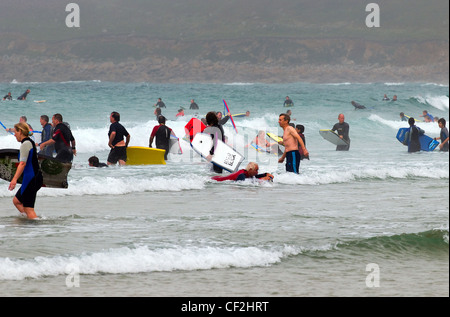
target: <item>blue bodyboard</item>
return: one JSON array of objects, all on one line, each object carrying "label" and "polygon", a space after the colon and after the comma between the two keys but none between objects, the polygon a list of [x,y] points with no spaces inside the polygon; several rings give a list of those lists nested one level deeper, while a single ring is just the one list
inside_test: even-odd
[{"label": "blue bodyboard", "polygon": [[[421,150],[424,151],[434,151],[435,149],[439,144],[439,142],[424,134],[419,137],[419,139],[421,146]],[[403,143],[405,138],[405,134],[409,131],[410,128],[399,128],[398,132],[396,137],[399,142]]]}]

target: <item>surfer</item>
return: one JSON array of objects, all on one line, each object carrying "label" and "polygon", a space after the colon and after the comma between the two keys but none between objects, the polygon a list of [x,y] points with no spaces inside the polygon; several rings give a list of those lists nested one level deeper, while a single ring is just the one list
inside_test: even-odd
[{"label": "surfer", "polygon": [[7,95],[6,94],[3,98],[3,101],[8,100],[12,100],[12,97],[11,92],[8,92]]},{"label": "surfer", "polygon": [[392,101],[397,101],[397,95],[394,95],[392,99]]},{"label": "surfer", "polygon": [[189,110],[190,109],[195,110],[199,109],[199,108],[198,104],[193,100],[195,99],[191,99],[191,102]]},{"label": "surfer", "polygon": [[52,120],[52,124],[54,128],[52,138],[46,141],[39,144],[41,150],[50,145],[54,145],[56,152],[56,156],[55,158],[62,162],[72,162],[74,154],[76,156],[76,143],[71,131],[69,127],[63,122],[63,118],[61,114],[58,113],[53,115]]},{"label": "surfer", "polygon": [[112,112],[110,116],[110,121],[111,123],[108,135],[109,137],[109,141],[108,145],[111,149],[107,161],[107,165],[115,165],[117,162],[120,165],[125,165],[127,160],[127,148],[130,141],[130,135],[124,126],[119,123],[120,119],[120,114],[117,112]]},{"label": "surfer", "polygon": [[166,108],[166,106],[164,102],[163,102],[161,98],[159,98],[158,97],[157,102],[154,106],[156,107],[163,108],[163,107]]},{"label": "surfer", "polygon": [[279,123],[280,127],[284,129],[283,138],[283,143],[285,147],[285,151],[278,161],[279,163],[283,163],[286,157],[286,171],[289,172],[299,173],[300,160],[299,149],[299,144],[305,156],[310,156],[301,138],[297,132],[293,127],[289,125],[290,119],[289,115],[285,114],[280,114],[279,119]]},{"label": "surfer", "polygon": [[184,110],[184,108],[180,108],[178,111],[177,115],[176,113],[176,118],[181,117],[183,117],[185,115]]},{"label": "surfer", "polygon": [[405,115],[404,112],[400,112],[400,117],[401,121],[408,121],[408,119]]},{"label": "surfer", "polygon": [[441,140],[441,142],[439,146],[440,150],[441,151],[448,152],[449,150],[449,132],[447,128],[446,127],[446,121],[443,117],[438,120],[438,124],[441,129],[440,133],[440,137],[434,138],[434,140]]},{"label": "surfer", "polygon": [[390,100],[389,96],[388,98],[386,94],[384,94],[384,96],[382,100],[385,101],[389,101]]},{"label": "surfer", "polygon": [[30,92],[30,89],[27,89],[22,95],[18,97],[18,100],[26,100],[27,96]]},{"label": "surfer", "polygon": [[259,167],[257,163],[253,162],[249,162],[245,169],[242,169],[226,176],[216,176],[212,177],[212,179],[220,182],[221,181],[231,180],[232,181],[242,181],[248,178],[256,178],[256,179],[272,181],[274,177],[272,174],[268,173],[258,174]]},{"label": "surfer", "polygon": [[348,151],[350,146],[349,129],[349,124],[345,122],[345,117],[342,113],[338,115],[338,118],[339,122],[335,124],[331,130],[333,131],[337,131],[338,134],[340,138],[348,142],[348,145],[337,145],[336,147],[336,151]]},{"label": "surfer", "polygon": [[[53,130],[52,126],[49,122],[49,117],[46,115],[41,115],[40,117],[40,121],[42,128],[41,139],[41,143],[45,142],[51,139]],[[41,154],[49,156],[53,156],[54,149],[54,145],[47,145],[44,149],[40,149],[39,154]]]},{"label": "surfer", "polygon": [[351,104],[355,107],[355,111],[357,109],[366,109],[366,108],[365,106],[358,103],[354,101],[351,101]]},{"label": "surfer", "polygon": [[420,116],[423,117],[425,122],[433,122],[434,120],[434,115],[433,117],[430,113],[429,114],[427,110],[423,110],[423,114]]},{"label": "surfer", "polygon": [[[212,111],[206,114],[206,121],[208,126],[204,129],[203,133],[208,134],[212,137],[213,141],[213,145],[210,150],[210,154],[206,158],[209,162],[211,159],[214,154],[215,149],[217,146],[217,141],[219,140],[225,143],[225,134],[223,128],[219,122],[217,114]],[[214,172],[219,173],[223,173],[223,168],[213,163],[213,168]]]},{"label": "surfer", "polygon": [[19,123],[14,126],[16,140],[21,143],[19,155],[19,163],[14,176],[9,185],[9,189],[10,191],[14,190],[20,177],[23,175],[22,185],[13,199],[13,203],[20,212],[26,214],[27,218],[32,219],[37,218],[34,208],[37,193],[42,186],[43,182],[43,179],[38,160],[37,152],[35,143],[29,138],[33,134],[25,123]]},{"label": "surfer", "polygon": [[286,96],[285,100],[283,104],[284,107],[289,107],[294,106],[294,104],[292,100],[289,96]]},{"label": "surfer", "polygon": [[91,156],[88,160],[89,166],[92,167],[108,167],[108,165],[104,163],[100,163],[98,157],[94,156]]},{"label": "surfer", "polygon": [[170,142],[170,136],[172,132],[170,128],[165,125],[166,119],[164,116],[159,116],[158,121],[159,125],[155,126],[152,131],[149,141],[149,147],[152,148],[152,143],[156,136],[156,138],[155,142],[156,146],[156,148],[165,150],[164,159],[167,160],[169,151]]},{"label": "surfer", "polygon": [[269,153],[277,153],[278,151],[278,143],[274,142],[275,143],[271,143],[265,138],[266,134],[264,130],[260,130],[254,140],[250,143],[246,145],[247,148],[251,146],[254,144],[259,148]]},{"label": "surfer", "polygon": [[410,153],[414,152],[417,152],[421,150],[421,146],[420,142],[419,137],[425,133],[425,131],[416,126],[415,125],[415,120],[412,116],[408,121],[410,127],[409,131],[405,133],[404,143],[403,144],[408,146],[408,152]]}]

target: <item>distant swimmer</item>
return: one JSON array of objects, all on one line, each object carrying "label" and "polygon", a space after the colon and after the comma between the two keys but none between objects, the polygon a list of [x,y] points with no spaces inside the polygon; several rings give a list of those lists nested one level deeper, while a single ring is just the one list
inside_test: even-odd
[{"label": "distant swimmer", "polygon": [[226,176],[216,176],[212,177],[213,180],[220,181],[224,181],[228,180],[235,181],[242,181],[248,178],[256,178],[256,179],[272,181],[274,177],[272,174],[268,173],[258,174],[259,168],[258,164],[254,162],[250,162],[245,168]]},{"label": "distant swimmer", "polygon": [[195,99],[191,99],[191,102],[189,110],[190,109],[196,110],[200,108],[199,107],[198,104],[193,100]]},{"label": "distant swimmer", "polygon": [[178,113],[176,115],[177,119],[179,117],[181,117],[185,116],[184,109],[185,108],[180,108],[178,111]]},{"label": "distant swimmer", "polygon": [[351,101],[351,104],[355,107],[355,111],[357,109],[366,109],[366,108],[365,106],[358,103],[354,101]]},{"label": "distant swimmer", "polygon": [[166,106],[164,102],[163,102],[161,98],[158,98],[157,101],[157,103],[153,106],[161,108],[166,108]]},{"label": "distant swimmer", "polygon": [[388,98],[386,94],[384,94],[384,96],[382,100],[385,101],[389,101],[390,100],[389,96]]},{"label": "distant swimmer", "polygon": [[294,106],[294,102],[290,98],[289,96],[286,96],[283,106],[285,107],[289,107]]},{"label": "distant swimmer", "polygon": [[18,100],[26,100],[27,96],[30,92],[30,89],[27,89],[22,95],[18,97]]},{"label": "distant swimmer", "polygon": [[392,99],[392,101],[397,101],[397,95],[394,95]]},{"label": "distant swimmer", "polygon": [[4,102],[6,100],[12,100],[12,97],[11,92],[7,92],[9,93],[3,97]]}]

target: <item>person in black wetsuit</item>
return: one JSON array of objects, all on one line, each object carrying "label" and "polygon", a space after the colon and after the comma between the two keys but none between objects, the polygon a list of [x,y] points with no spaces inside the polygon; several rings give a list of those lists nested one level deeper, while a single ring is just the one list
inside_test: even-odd
[{"label": "person in black wetsuit", "polygon": [[191,99],[191,102],[189,110],[190,109],[196,110],[200,108],[199,107],[198,104],[193,100],[195,99]]},{"label": "person in black wetsuit", "polygon": [[26,100],[27,96],[30,92],[30,89],[27,89],[22,95],[18,97],[18,100]]},{"label": "person in black wetsuit", "polygon": [[337,151],[348,151],[350,146],[349,129],[349,124],[345,122],[345,118],[344,114],[340,113],[338,117],[339,122],[334,125],[332,129],[332,131],[337,131],[337,132],[341,139],[342,139],[348,142],[348,145],[337,145],[336,150]]},{"label": "person in black wetsuit", "polygon": [[156,148],[165,150],[164,159],[167,160],[168,158],[169,149],[170,143],[170,136],[172,132],[170,128],[165,125],[166,119],[164,116],[159,116],[158,121],[159,125],[154,127],[149,140],[149,146],[151,149],[153,141],[156,138],[155,142]]},{"label": "person in black wetsuit", "polygon": [[421,150],[421,146],[420,142],[419,137],[425,133],[425,131],[415,126],[415,120],[412,116],[408,121],[410,127],[409,131],[405,133],[405,138],[403,144],[408,146],[408,151],[409,153],[418,152]]},{"label": "person in black wetsuit", "polygon": [[284,102],[283,106],[286,107],[294,106],[294,104],[292,100],[291,100],[289,96],[286,96],[286,98]]},{"label": "person in black wetsuit", "polygon": [[[206,117],[207,127],[203,132],[203,133],[208,134],[212,137],[213,141],[213,145],[210,151],[210,155],[207,158],[209,161],[213,155],[217,145],[217,141],[220,141],[225,142],[225,134],[223,128],[219,122],[217,115],[215,112],[212,111],[207,113]],[[214,172],[218,173],[222,173],[223,172],[223,168],[213,164],[213,168]]]},{"label": "person in black wetsuit", "polygon": [[158,98],[157,103],[156,102],[155,107],[164,108],[166,108],[166,106],[164,102],[163,102],[161,98]]},{"label": "person in black wetsuit", "polygon": [[12,97],[11,92],[7,92],[9,93],[3,97],[3,100],[12,100]]},{"label": "person in black wetsuit", "polygon": [[110,116],[110,123],[111,121],[110,129],[108,134],[109,138],[109,142],[108,145],[111,149],[107,161],[107,165],[113,165],[117,163],[121,165],[125,165],[127,160],[127,148],[130,141],[130,135],[123,125],[119,124],[120,118],[120,114],[117,112],[112,112]]}]

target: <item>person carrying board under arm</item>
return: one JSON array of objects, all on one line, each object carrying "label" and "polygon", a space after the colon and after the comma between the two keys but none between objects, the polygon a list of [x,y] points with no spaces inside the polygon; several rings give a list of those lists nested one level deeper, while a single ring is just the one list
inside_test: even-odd
[{"label": "person carrying board under arm", "polygon": [[349,129],[349,125],[346,121],[345,123],[345,117],[342,113],[338,115],[338,118],[339,122],[334,125],[332,129],[332,131],[337,131],[338,134],[340,138],[348,142],[348,145],[337,145],[336,150],[337,151],[348,151],[350,146]]}]

